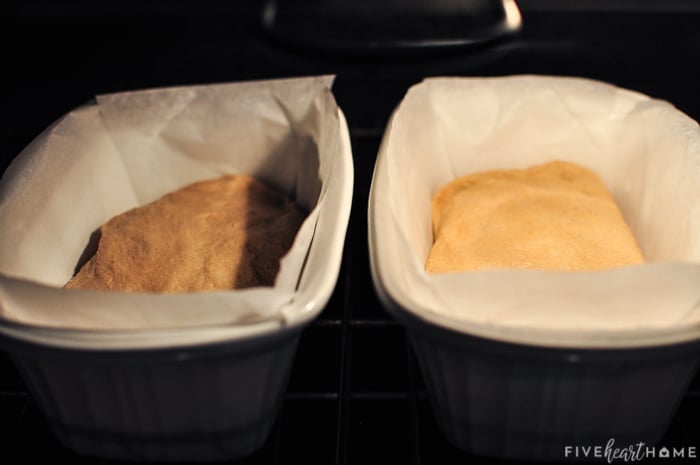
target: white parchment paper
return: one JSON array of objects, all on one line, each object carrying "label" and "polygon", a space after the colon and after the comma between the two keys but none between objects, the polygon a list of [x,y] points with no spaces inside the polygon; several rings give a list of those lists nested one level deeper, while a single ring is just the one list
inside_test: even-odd
[{"label": "white parchment paper", "polygon": [[[700,336],[700,130],[697,124],[668,103],[610,85],[583,79],[539,76],[514,76],[497,78],[431,78],[411,88],[391,119],[383,142],[373,182],[371,214],[372,253],[378,277],[387,293],[401,306],[428,319],[472,333],[521,342],[586,346],[634,345],[648,341],[687,339]],[[441,186],[461,175],[492,169],[524,168],[555,159],[575,162],[598,173],[614,195],[649,262],[643,265],[596,272],[556,272],[513,270],[435,274],[425,273],[424,264],[432,243],[431,198]]]},{"label": "white parchment paper", "polygon": [[[95,103],[76,109],[51,126],[18,156],[0,183],[0,320],[50,327],[115,330],[204,326],[289,318],[296,288],[313,235],[319,209],[324,208],[326,186],[337,154],[339,124],[338,109],[330,92],[331,76],[157,89],[98,96]],[[91,233],[112,216],[156,199],[166,193],[193,182],[232,173],[249,173],[291,196],[310,213],[283,261],[274,287],[229,291],[182,294],[109,293],[86,290],[61,289],[71,276]]]}]

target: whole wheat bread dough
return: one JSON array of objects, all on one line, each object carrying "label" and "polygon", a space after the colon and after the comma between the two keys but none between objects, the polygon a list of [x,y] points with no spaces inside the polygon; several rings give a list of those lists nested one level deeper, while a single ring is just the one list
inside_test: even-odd
[{"label": "whole wheat bread dough", "polygon": [[289,250],[297,232],[306,215],[294,202],[248,175],[228,175],[221,178],[194,183],[164,196],[156,201],[116,216],[100,227],[98,232],[99,240],[96,252],[67,284],[66,288],[85,288],[103,290],[141,292],[187,292],[232,289],[273,285],[278,271],[280,258]]},{"label": "whole wheat bread dough", "polygon": [[577,165],[559,160],[523,170],[497,170],[472,174],[457,179],[445,185],[435,194],[432,204],[432,221],[434,241],[425,265],[428,272],[434,273],[490,269],[527,269],[573,271],[596,270],[641,263],[645,260],[613,197],[596,174]]}]

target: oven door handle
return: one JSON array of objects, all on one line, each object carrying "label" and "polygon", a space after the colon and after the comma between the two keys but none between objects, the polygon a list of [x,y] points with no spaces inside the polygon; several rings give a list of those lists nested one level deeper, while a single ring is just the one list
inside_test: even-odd
[{"label": "oven door handle", "polygon": [[422,53],[467,48],[490,43],[515,34],[522,28],[522,18],[516,0],[352,0],[266,0],[260,16],[261,25],[264,32],[279,45],[307,52],[339,55],[388,55]]}]

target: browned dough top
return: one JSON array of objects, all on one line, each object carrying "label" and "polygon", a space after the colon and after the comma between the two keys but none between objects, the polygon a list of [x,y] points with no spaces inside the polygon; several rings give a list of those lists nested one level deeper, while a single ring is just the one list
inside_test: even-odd
[{"label": "browned dough top", "polygon": [[456,179],[442,187],[434,196],[432,204],[432,218],[434,242],[426,262],[426,270],[434,273],[473,270],[507,268],[551,270],[596,270],[640,263],[645,260],[613,197],[596,174],[577,165],[560,160],[522,170],[496,170],[472,174]]},{"label": "browned dough top", "polygon": [[279,269],[279,260],[289,249],[306,214],[293,202],[250,176],[244,175],[228,175],[217,179],[202,181],[186,186],[151,203],[116,216],[101,226],[99,244],[96,252],[67,284],[66,288],[85,288],[103,290],[141,292],[186,292],[233,289],[273,285]]}]

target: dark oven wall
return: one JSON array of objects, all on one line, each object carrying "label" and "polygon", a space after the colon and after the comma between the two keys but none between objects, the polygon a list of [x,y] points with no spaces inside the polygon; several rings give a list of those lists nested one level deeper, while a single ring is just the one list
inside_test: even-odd
[{"label": "dark oven wall", "polygon": [[[4,2],[0,9],[3,87],[0,91],[0,164],[1,172],[32,139],[63,114],[100,94],[141,88],[326,74],[336,74],[333,92],[349,123],[355,168],[353,207],[340,276],[331,301],[321,317],[303,333],[280,417],[265,447],[240,463],[337,463],[463,463],[472,457],[451,446],[437,428],[414,356],[403,329],[380,306],[370,280],[367,244],[367,202],[374,161],[387,119],[410,85],[432,75],[491,76],[526,73],[579,76],[606,81],[669,101],[695,119],[700,119],[700,44],[700,4],[691,1],[633,0],[519,0],[523,23],[520,33],[483,44],[379,51],[356,44],[352,50],[333,50],[333,45],[325,46],[323,33],[312,47],[265,32],[261,26],[263,0],[140,1],[35,0]],[[65,458],[77,463],[97,463],[96,459],[74,457],[55,440],[7,355],[0,355],[0,453],[30,461]],[[700,431],[700,382],[694,381],[670,425],[665,442],[697,445]],[[385,20],[381,31],[389,37],[407,27],[420,31],[420,17],[407,18],[395,10],[401,21]],[[441,28],[439,13],[426,27]],[[350,20],[340,26],[351,32],[358,25]],[[366,4],[369,14],[380,8]]]}]

